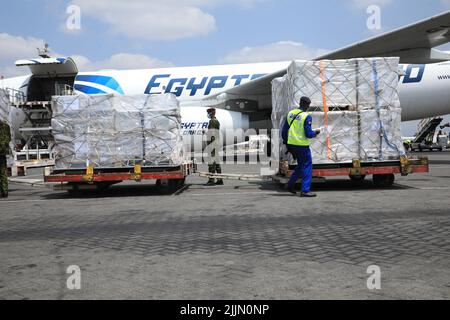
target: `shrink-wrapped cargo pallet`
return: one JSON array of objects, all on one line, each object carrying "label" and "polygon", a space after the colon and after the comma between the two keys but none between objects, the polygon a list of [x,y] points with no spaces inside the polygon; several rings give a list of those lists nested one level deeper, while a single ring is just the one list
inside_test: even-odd
[{"label": "shrink-wrapped cargo pallet", "polygon": [[54,149],[56,161],[56,169],[84,168],[88,166],[107,168],[116,168],[132,166],[138,164],[145,166],[179,166],[183,160],[183,146],[180,133],[181,121],[179,105],[175,96],[169,95],[142,95],[134,96],[100,95],[59,96],[53,98],[52,107],[52,130],[55,141]]},{"label": "shrink-wrapped cargo pallet", "polygon": [[8,97],[6,90],[0,88],[0,121],[3,121],[9,123],[10,107],[10,105]]},{"label": "shrink-wrapped cargo pallet", "polygon": [[[311,141],[311,148],[313,155],[313,161],[318,164],[350,162],[356,159],[364,161],[380,161],[396,159],[405,154],[401,137],[401,112],[398,92],[399,58],[359,58],[361,59],[313,61],[294,61],[289,67],[286,75],[281,78],[274,79],[272,83],[272,101],[273,105],[272,120],[274,129],[280,129],[286,119],[287,112],[298,107],[301,96],[308,96],[312,102],[309,111],[313,119],[313,128],[321,128],[323,133]],[[286,148],[280,141],[281,155],[285,155]]]},{"label": "shrink-wrapped cargo pallet", "polygon": [[[22,144],[23,142],[20,135],[19,128],[23,126],[27,122],[27,118],[23,110],[11,104],[10,100],[10,96],[7,90],[0,88],[0,121],[6,122],[10,126],[11,130],[11,135],[10,150],[12,151],[16,150],[16,146]],[[8,158],[8,166],[11,166],[13,163],[13,153]]]},{"label": "shrink-wrapped cargo pallet", "polygon": [[[1,88],[0,89],[0,119],[3,123],[7,123],[10,126],[11,140],[9,144],[10,150],[14,150],[14,148],[15,134],[11,124],[12,122],[12,109],[18,109],[16,108],[11,106],[9,98],[8,93],[7,91]],[[13,163],[13,159],[9,153],[10,153],[8,150],[7,161],[7,166],[11,166]]]}]

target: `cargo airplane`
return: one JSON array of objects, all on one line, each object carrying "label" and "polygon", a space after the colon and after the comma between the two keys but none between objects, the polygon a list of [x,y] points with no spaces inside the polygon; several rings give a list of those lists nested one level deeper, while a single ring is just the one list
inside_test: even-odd
[{"label": "cargo airplane", "polygon": [[[70,58],[46,58],[16,61],[16,66],[29,66],[31,75],[0,80],[0,88],[8,88],[22,92],[28,101],[47,101],[53,95],[62,93],[57,88],[72,88],[77,92],[88,94],[102,94],[109,93],[126,95],[172,93],[178,96],[181,103],[182,127],[185,136],[201,135],[207,123],[205,108],[212,106],[218,107],[218,116],[221,120],[223,129],[243,128],[266,129],[271,127],[270,117],[271,111],[271,80],[284,75],[290,62],[277,62],[244,64],[131,70],[105,70],[89,72],[79,72],[75,62]],[[400,57],[401,66],[403,73],[399,80],[399,90],[403,121],[416,120],[450,113],[450,53],[435,48],[450,42],[450,10],[436,16],[326,54],[315,59],[344,59],[360,57],[382,57],[393,56]]]}]

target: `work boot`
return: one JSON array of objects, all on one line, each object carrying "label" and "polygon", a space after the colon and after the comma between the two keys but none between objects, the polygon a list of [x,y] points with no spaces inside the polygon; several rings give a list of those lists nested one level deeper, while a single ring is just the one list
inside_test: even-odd
[{"label": "work boot", "polygon": [[206,186],[215,186],[216,185],[214,181],[215,180],[209,180],[206,184]]},{"label": "work boot", "polygon": [[287,191],[294,195],[297,195],[297,191],[295,190],[295,186],[288,186]]},{"label": "work boot", "polygon": [[318,196],[314,193],[310,192],[304,193],[306,192],[302,192],[301,195],[301,197],[305,197],[310,198],[316,197]]},{"label": "work boot", "polygon": [[218,179],[216,183],[214,184],[216,185],[220,185],[218,186],[224,185],[224,181],[222,179]]}]

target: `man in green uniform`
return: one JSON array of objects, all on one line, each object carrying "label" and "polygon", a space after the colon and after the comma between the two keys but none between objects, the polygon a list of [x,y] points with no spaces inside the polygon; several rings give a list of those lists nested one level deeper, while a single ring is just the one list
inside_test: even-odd
[{"label": "man in green uniform", "polygon": [[5,199],[8,195],[8,191],[7,168],[7,164],[6,157],[9,152],[9,144],[11,140],[10,126],[4,121],[0,120],[0,197]]},{"label": "man in green uniform", "polygon": [[[209,122],[207,135],[208,139],[208,146],[209,154],[210,158],[208,162],[209,173],[214,174],[221,174],[222,172],[220,163],[219,152],[221,146],[220,143],[220,123],[216,117],[216,109],[211,108],[207,110],[208,117],[210,120]],[[224,183],[222,179],[217,179],[217,183],[214,179],[210,178],[207,184],[208,186],[223,185]]]}]

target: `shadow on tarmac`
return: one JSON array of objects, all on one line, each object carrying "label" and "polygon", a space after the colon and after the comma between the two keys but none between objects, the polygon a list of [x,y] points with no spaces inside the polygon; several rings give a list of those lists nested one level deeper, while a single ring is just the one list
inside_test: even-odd
[{"label": "shadow on tarmac", "polygon": [[[43,195],[43,199],[76,199],[132,197],[178,196],[189,190],[201,190],[206,192],[210,190],[216,193],[221,192],[225,193],[231,190],[255,190],[276,192],[278,196],[292,196],[287,192],[284,184],[269,182],[250,182],[246,185],[237,186],[229,185],[225,182],[225,186],[204,187],[204,184],[188,184],[174,191],[162,190],[155,185],[148,184],[126,185],[117,184],[105,190],[88,190],[72,192],[62,191],[57,191]],[[324,182],[312,183],[312,191],[321,193],[325,192],[348,191],[364,191],[371,190],[375,191],[386,190],[397,190],[413,189],[415,188],[395,183],[392,187],[378,188],[370,180],[359,182],[355,182],[348,180],[331,180]],[[300,184],[296,187],[300,191]]]},{"label": "shadow on tarmac", "polygon": [[148,184],[130,185],[119,185],[121,184],[112,186],[105,190],[84,190],[67,192],[69,191],[55,191],[51,193],[41,196],[45,199],[76,199],[105,198],[128,197],[141,197],[164,196],[172,196],[180,194],[189,188],[190,184],[187,184],[181,188],[170,192],[165,190],[162,190],[155,185]]},{"label": "shadow on tarmac", "polygon": [[[376,191],[391,190],[395,190],[416,189],[412,187],[394,183],[392,186],[380,188],[375,186],[370,180],[366,180],[361,182],[354,182],[350,180],[328,180],[330,181],[323,182],[313,183],[311,188],[312,192],[325,192],[348,191],[364,191],[371,190]],[[286,185],[279,183],[259,183],[261,190],[268,191],[275,191],[281,194],[285,194],[290,195],[286,190]],[[301,188],[300,184],[297,184],[297,191],[300,192]]]}]

